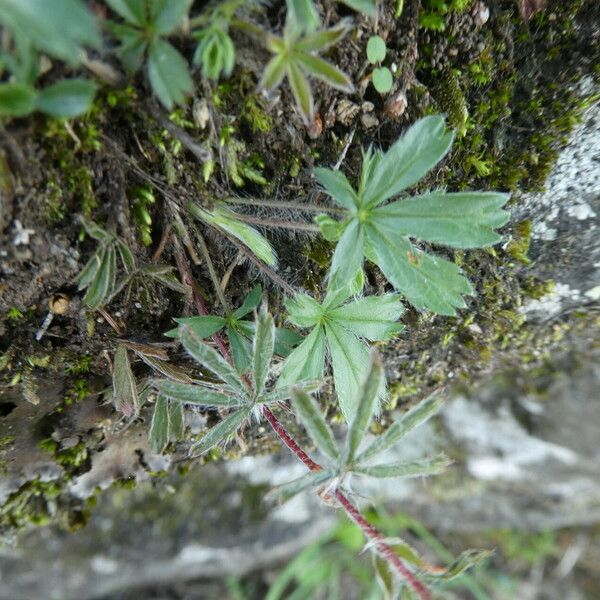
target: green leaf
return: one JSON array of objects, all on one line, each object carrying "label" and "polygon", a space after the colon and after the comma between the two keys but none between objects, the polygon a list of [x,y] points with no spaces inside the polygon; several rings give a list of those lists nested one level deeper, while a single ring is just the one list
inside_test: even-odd
[{"label": "green leaf", "polygon": [[97,89],[97,86],[89,80],[79,79],[67,79],[56,83],[45,88],[39,92],[36,102],[36,108],[41,111],[55,117],[69,118],[77,116],[86,112],[90,107]]},{"label": "green leaf", "polygon": [[169,399],[187,404],[193,404],[208,407],[229,407],[231,408],[243,406],[245,403],[242,398],[217,391],[198,385],[181,383],[176,381],[164,380],[159,380],[154,382],[157,389],[160,393]]},{"label": "green leaf", "polygon": [[146,0],[106,0],[106,2],[110,8],[131,24],[142,28],[146,22]]},{"label": "green leaf", "polygon": [[110,293],[110,285],[113,279],[111,271],[112,266],[109,249],[102,249],[101,254],[98,254],[100,261],[100,265],[96,272],[94,277],[83,299],[83,303],[92,309],[96,309],[100,307]]},{"label": "green leaf", "polygon": [[369,352],[367,346],[344,328],[336,324],[328,323],[325,327],[327,342],[330,353],[336,393],[339,405],[346,421],[351,422],[356,412],[357,406],[357,391],[360,387],[362,376],[369,360]]},{"label": "green leaf", "polygon": [[355,473],[378,478],[411,477],[423,477],[438,474],[447,468],[451,463],[447,456],[442,454],[434,458],[423,459],[400,463],[387,464],[371,466],[354,466],[352,470]]},{"label": "green leaf", "polygon": [[0,21],[10,29],[26,35],[34,47],[73,66],[79,64],[84,54],[84,46],[97,48],[101,46],[101,39],[96,20],[85,4],[79,0],[0,0]]},{"label": "green leaf", "polygon": [[183,404],[176,402],[169,402],[168,407],[169,420],[168,437],[169,441],[174,442],[183,438],[185,427]]},{"label": "green leaf", "polygon": [[316,29],[320,22],[319,16],[315,6],[313,0],[287,0],[287,6],[288,10],[287,17],[293,28],[299,31],[311,31]]},{"label": "green leaf", "polygon": [[306,53],[315,52],[322,52],[339,43],[352,28],[352,21],[348,19],[343,19],[334,26],[328,29],[311,33],[308,33],[294,43],[294,49],[298,51]]},{"label": "green leaf", "polygon": [[365,242],[364,227],[357,219],[353,219],[348,225],[336,246],[332,260],[330,270],[330,287],[334,289],[344,285],[356,275],[357,271],[362,270]]},{"label": "green leaf", "polygon": [[121,260],[126,271],[131,274],[136,270],[136,262],[133,254],[129,248],[125,243],[120,240],[117,240],[117,246]]},{"label": "green leaf", "polygon": [[307,74],[323,81],[332,87],[342,91],[351,92],[354,90],[354,86],[348,75],[330,63],[317,56],[300,52],[294,55],[294,61],[303,67]]},{"label": "green leaf", "polygon": [[[192,317],[178,318],[175,319],[179,326],[187,326],[200,338],[208,338],[225,326],[227,322],[225,318],[219,316],[205,315]],[[165,333],[170,337],[178,337],[178,328]]]},{"label": "green leaf", "polygon": [[380,94],[387,94],[392,89],[393,83],[393,77],[392,73],[389,68],[385,67],[380,67],[373,70],[372,75],[372,81],[375,88]]},{"label": "green leaf", "polygon": [[341,0],[343,4],[348,6],[358,12],[360,12],[368,16],[375,16],[377,12],[377,5],[376,0]]},{"label": "green leaf", "polygon": [[0,83],[0,115],[4,115],[12,117],[20,117],[28,115],[35,109],[36,97],[36,91],[29,85],[18,83]]},{"label": "green leaf", "polygon": [[287,62],[285,55],[276,55],[267,63],[259,84],[260,88],[268,91],[277,88],[281,83],[286,74]]},{"label": "green leaf", "polygon": [[473,290],[469,282],[464,276],[460,268],[453,263],[439,257],[428,255],[415,248],[408,240],[396,232],[391,224],[380,219],[365,227],[369,246],[369,258],[378,265],[388,280],[417,308],[431,310],[440,314],[454,316],[457,308],[466,306],[462,295],[473,295]]},{"label": "green leaf", "polygon": [[168,0],[156,1],[153,2],[158,6],[155,11],[155,15],[151,15],[151,19],[155,30],[158,35],[167,35],[177,28],[181,23],[188,12],[193,0]]},{"label": "green leaf", "polygon": [[385,385],[385,380],[380,358],[376,352],[372,352],[369,366],[364,383],[359,390],[355,413],[350,423],[347,435],[343,461],[345,465],[351,465],[370,423]]},{"label": "green leaf", "polygon": [[301,381],[291,386],[282,387],[265,393],[257,399],[257,402],[268,404],[281,402],[290,399],[292,396],[292,387],[309,394],[317,391],[323,386],[323,380],[317,379],[315,380],[309,380]]},{"label": "green leaf", "polygon": [[291,352],[303,339],[304,337],[289,329],[283,328],[276,328],[275,335],[275,340],[274,353],[279,356],[284,358],[288,356]]},{"label": "green leaf", "polygon": [[278,498],[280,502],[285,502],[306,489],[322,485],[334,478],[337,474],[336,470],[330,469],[322,470],[311,472],[291,482],[282,485],[272,490],[268,495]]},{"label": "green leaf", "polygon": [[89,286],[94,279],[101,264],[104,249],[101,249],[93,254],[78,276],[78,292]]},{"label": "green leaf", "polygon": [[351,184],[345,175],[340,171],[316,167],[313,172],[317,181],[333,199],[342,206],[350,211],[354,210],[359,204],[357,195]]},{"label": "green leaf", "polygon": [[369,38],[366,49],[367,57],[370,63],[373,64],[381,63],[385,58],[387,50],[386,44],[384,40],[380,36],[376,35]]},{"label": "green leaf", "polygon": [[240,319],[248,314],[257,307],[260,303],[262,296],[262,289],[260,285],[256,285],[246,297],[240,307],[234,311],[232,316],[236,319]]},{"label": "green leaf", "polygon": [[288,313],[288,320],[295,325],[302,327],[312,327],[316,325],[320,322],[323,315],[323,310],[320,304],[307,294],[300,293],[291,298],[285,300],[285,307]]},{"label": "green leaf", "polygon": [[319,226],[321,233],[325,239],[331,242],[336,242],[340,239],[348,224],[348,220],[340,222],[325,214],[319,214],[314,219],[315,223]]},{"label": "green leaf", "polygon": [[151,86],[154,92],[164,106],[170,110],[175,103],[182,104],[185,100],[187,95],[191,93],[194,87],[188,69],[186,61],[172,45],[161,39],[157,39],[150,44],[148,58],[148,73]]},{"label": "green leaf", "polygon": [[389,562],[374,552],[372,554],[372,562],[378,584],[383,594],[383,600],[394,600],[396,589],[396,581]]},{"label": "green leaf", "polygon": [[110,242],[113,240],[113,236],[97,224],[94,222],[86,219],[82,219],[81,222],[87,234],[94,239],[101,242]]},{"label": "green leaf", "polygon": [[141,353],[137,353],[140,358],[153,369],[170,379],[184,383],[190,383],[192,380],[182,369],[167,361],[158,359],[158,358]]},{"label": "green leaf", "polygon": [[141,66],[143,62],[148,43],[142,31],[133,27],[127,25],[111,23],[107,23],[106,27],[121,43],[116,52],[119,58],[130,73],[136,72]]},{"label": "green leaf", "polygon": [[161,453],[167,445],[169,437],[169,427],[168,402],[166,398],[159,396],[156,401],[149,433],[149,440],[152,451],[156,453]]},{"label": "green leaf", "polygon": [[509,198],[507,194],[488,192],[462,192],[460,193],[432,193],[401,200],[388,205],[376,208],[372,213],[375,223],[386,222],[399,234],[409,235],[427,241],[459,248],[472,248],[492,245],[500,241],[502,237],[494,231],[508,222],[509,214],[501,208]]},{"label": "green leaf", "polygon": [[113,384],[113,401],[116,410],[128,417],[138,414],[139,408],[139,401],[136,382],[132,372],[127,351],[127,347],[123,344],[118,344],[115,354],[114,361]]},{"label": "green leaf", "polygon": [[403,326],[396,322],[404,312],[404,308],[400,300],[400,295],[386,294],[382,296],[370,296],[361,298],[342,306],[328,311],[328,315],[335,319],[336,323],[346,328],[356,335],[372,341],[383,341],[391,338],[402,330]]},{"label": "green leaf", "polygon": [[[476,566],[490,557],[493,553],[489,551],[471,550],[466,550],[449,565],[447,569],[431,576],[431,581],[449,581],[461,575],[467,570]],[[424,574],[425,577],[430,574]]]},{"label": "green leaf", "polygon": [[444,119],[440,116],[429,116],[419,120],[408,129],[406,133],[383,154],[371,170],[370,176],[362,198],[362,203],[369,206],[377,206],[417,182],[446,155],[452,144],[454,136],[452,132],[445,130]]},{"label": "green leaf", "polygon": [[310,85],[306,76],[300,67],[294,62],[288,62],[287,69],[287,73],[292,91],[297,105],[302,115],[306,122],[310,121],[314,112],[314,101],[312,91]]},{"label": "green leaf", "polygon": [[234,212],[222,208],[218,208],[211,212],[206,211],[194,203],[190,203],[189,209],[193,216],[207,223],[224,231],[237,239],[247,246],[260,260],[271,266],[277,266],[277,258],[269,242],[259,233],[248,225],[237,220]]},{"label": "green leaf", "polygon": [[368,448],[358,457],[357,462],[364,463],[384,452],[395,444],[410,431],[427,420],[440,409],[444,397],[441,392],[435,392],[419,403],[391,425],[384,433],[374,440]]},{"label": "green leaf", "polygon": [[277,388],[305,380],[313,380],[318,379],[322,376],[325,362],[325,335],[322,327],[316,327],[292,353],[287,358],[277,382]]},{"label": "green leaf", "polygon": [[196,334],[188,325],[180,326],[179,338],[186,351],[199,363],[208,369],[237,392],[245,395],[247,391],[245,386],[234,368],[230,365],[214,350],[203,342],[201,337]]},{"label": "green leaf", "polygon": [[184,295],[188,293],[189,288],[180,282],[174,274],[174,267],[162,264],[148,264],[141,269],[141,273],[152,278],[162,285],[172,290]]},{"label": "green leaf", "polygon": [[244,408],[233,413],[224,419],[217,425],[210,429],[197,444],[194,444],[190,450],[190,453],[196,453],[203,454],[221,442],[226,441],[232,436],[241,425],[251,414],[251,408]]},{"label": "green leaf", "polygon": [[237,372],[241,374],[247,372],[251,364],[252,358],[251,341],[239,333],[238,328],[232,326],[227,328],[229,343],[233,362]]},{"label": "green leaf", "polygon": [[308,394],[294,386],[291,391],[292,393],[292,402],[295,414],[299,417],[307,432],[320,452],[331,461],[334,462],[339,459],[339,453],[336,442],[330,429],[321,412],[320,408],[313,398]]},{"label": "green leaf", "polygon": [[255,397],[260,396],[264,390],[274,349],[275,328],[272,316],[264,310],[261,310],[257,318],[256,329],[253,342],[253,365],[254,391]]}]

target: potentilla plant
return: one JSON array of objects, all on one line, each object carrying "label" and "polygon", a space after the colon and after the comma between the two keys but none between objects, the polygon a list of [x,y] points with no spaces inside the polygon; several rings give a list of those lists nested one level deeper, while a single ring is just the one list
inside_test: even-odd
[{"label": "potentilla plant", "polygon": [[[369,441],[366,435],[385,395],[385,379],[379,357],[369,350],[369,343],[382,342],[402,333],[403,300],[418,308],[452,316],[474,289],[456,264],[419,248],[421,242],[460,248],[488,247],[502,239],[496,230],[508,220],[505,193],[430,191],[410,198],[394,198],[417,182],[447,154],[454,139],[441,116],[430,116],[416,122],[387,152],[370,149],[364,152],[362,170],[357,188],[338,170],[317,168],[314,175],[338,206],[322,206],[254,199],[229,199],[229,203],[318,212],[315,223],[264,219],[236,212],[220,204],[209,211],[195,203],[187,207],[190,223],[224,314],[208,314],[177,237],[173,242],[179,273],[200,315],[179,319],[177,328],[169,332],[211,377],[198,377],[175,370],[161,358],[152,362],[146,349],[122,340],[119,346],[115,405],[126,408],[129,415],[137,415],[140,404],[126,354],[128,348],[165,377],[154,381],[156,400],[150,435],[153,448],[161,450],[171,441],[181,439],[185,429],[183,405],[216,409],[222,419],[192,446],[191,455],[201,455],[239,435],[252,419],[267,421],[281,441],[308,469],[307,475],[275,491],[283,500],[307,488],[314,488],[322,499],[342,509],[362,529],[373,551],[376,572],[390,598],[397,598],[405,587],[410,597],[429,598],[428,584],[454,577],[486,555],[468,551],[447,569],[430,566],[403,541],[388,540],[367,521],[355,504],[353,486],[364,478],[421,477],[438,473],[449,464],[445,455],[409,462],[389,462],[384,455],[411,430],[436,412],[443,398],[436,393],[399,418],[380,436]],[[256,287],[235,311],[229,306],[202,235],[201,228],[208,226],[228,240],[286,292],[285,319],[300,330],[309,330],[305,338],[275,326],[273,317],[260,305],[261,291]],[[336,242],[323,299],[319,301],[308,294],[294,289],[277,273],[276,255],[266,239],[249,225],[282,227],[316,233]],[[329,363],[333,375],[334,397],[348,426],[336,438],[313,395],[323,387]],[[293,438],[276,416],[278,406],[290,405],[323,460],[313,457]],[[377,265],[398,292],[363,296],[365,258]],[[119,248],[117,238],[99,236],[100,249],[114,264]],[[92,263],[85,282],[103,281],[100,259]],[[185,232],[181,217],[174,229]]]}]

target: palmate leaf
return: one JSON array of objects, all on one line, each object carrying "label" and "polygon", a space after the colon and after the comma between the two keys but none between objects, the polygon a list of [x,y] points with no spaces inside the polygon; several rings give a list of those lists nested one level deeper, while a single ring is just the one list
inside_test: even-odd
[{"label": "palmate leaf", "polygon": [[292,27],[299,31],[313,31],[318,27],[320,20],[315,6],[313,0],[287,0],[288,18]]},{"label": "palmate leaf", "polygon": [[258,315],[253,343],[253,362],[254,396],[258,398],[264,391],[270,365],[273,355],[274,348],[275,330],[274,324],[272,316],[263,309]]},{"label": "palmate leaf", "polygon": [[93,82],[83,79],[65,79],[42,89],[39,93],[36,100],[36,108],[41,111],[54,117],[67,118],[75,117],[87,111],[93,100],[97,87]]},{"label": "palmate leaf", "polygon": [[415,248],[408,238],[401,236],[388,226],[379,224],[370,224],[365,227],[368,244],[367,257],[378,265],[386,277],[397,289],[401,290],[414,307],[421,309],[428,309],[440,314],[451,316],[456,315],[456,309],[466,306],[463,296],[473,294],[474,290],[460,268],[453,263],[440,257],[427,254]]},{"label": "palmate leaf", "polygon": [[79,0],[18,0],[0,0],[0,21],[10,29],[27,36],[33,46],[50,55],[73,65],[79,64],[83,58],[85,46],[97,48],[102,45],[97,21],[84,3]]},{"label": "palmate leaf", "polygon": [[149,433],[149,442],[152,450],[156,453],[161,453],[169,442],[178,440],[182,438],[185,427],[183,409],[181,403],[173,403],[163,396],[158,396],[156,402]]},{"label": "palmate leaf", "polygon": [[[314,98],[308,77],[320,79],[334,88],[349,92],[355,89],[348,75],[332,64],[317,56],[317,53],[322,52],[342,39],[350,29],[349,21],[342,21],[335,27],[324,31],[312,32],[309,23],[308,12],[300,10],[313,4],[308,0],[289,0],[293,4],[288,13],[288,20],[283,37],[269,36],[267,43],[268,49],[275,55],[267,65],[261,79],[260,86],[268,91],[275,89],[287,77],[298,108],[307,123],[312,120],[314,109]],[[300,18],[303,24],[298,24],[297,18]],[[296,12],[302,13],[297,17]]]},{"label": "palmate leaf", "polygon": [[495,230],[508,222],[508,213],[501,209],[508,199],[506,194],[478,192],[445,193],[435,192],[388,204],[384,203],[419,180],[448,153],[453,140],[453,134],[445,130],[442,116],[430,116],[417,121],[386,153],[369,149],[363,153],[363,164],[358,191],[354,191],[345,177],[326,169],[316,169],[315,174],[319,182],[337,203],[347,210],[347,216],[337,223],[325,215],[318,215],[316,221],[325,237],[337,243],[330,270],[330,282],[336,285],[346,281],[362,268],[364,257],[377,264],[387,278],[416,308],[429,310],[446,315],[454,315],[457,308],[466,306],[463,296],[473,294],[473,289],[459,267],[447,260],[422,252],[413,245],[411,238],[459,248],[477,248],[497,243],[501,238]]},{"label": "palmate leaf", "polygon": [[326,348],[330,356],[336,392],[342,413],[348,422],[353,419],[358,400],[356,392],[360,387],[364,370],[368,362],[369,351],[362,338],[377,341],[388,340],[403,328],[397,322],[404,310],[398,295],[390,294],[378,297],[359,298],[344,304],[353,291],[351,287],[329,292],[321,306],[306,294],[299,294],[285,302],[289,320],[300,328],[314,327],[305,339],[287,358],[277,385],[289,385],[304,379],[316,379],[323,375]]},{"label": "palmate leaf", "polygon": [[160,393],[171,400],[186,404],[190,404],[207,407],[208,408],[223,407],[233,408],[242,406],[246,404],[244,397],[234,395],[195,384],[188,384],[167,380],[159,380],[155,382],[155,386]]}]

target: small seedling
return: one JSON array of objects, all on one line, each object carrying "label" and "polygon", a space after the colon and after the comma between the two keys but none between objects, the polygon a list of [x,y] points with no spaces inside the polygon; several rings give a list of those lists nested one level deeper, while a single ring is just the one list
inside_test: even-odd
[{"label": "small seedling", "polygon": [[326,30],[303,34],[288,20],[282,37],[270,35],[267,40],[267,47],[275,55],[266,66],[259,86],[268,91],[274,90],[287,77],[299,110],[306,122],[311,122],[314,114],[314,98],[308,77],[314,77],[337,89],[350,93],[354,88],[349,76],[333,65],[316,55],[339,43],[349,30],[349,22],[342,21],[336,26]]},{"label": "small seedling", "polygon": [[[387,49],[385,41],[379,36],[372,36],[367,43],[367,58],[372,65],[380,65],[385,59]],[[372,81],[375,88],[380,94],[385,94],[389,92],[393,85],[393,77],[390,69],[384,66],[379,66],[372,71]]]},{"label": "small seedling", "polygon": [[185,59],[165,38],[177,29],[188,12],[192,0],[171,0],[167,2],[156,2],[149,0],[130,2],[126,0],[107,0],[107,3],[125,22],[109,24],[109,28],[121,43],[117,53],[125,66],[131,72],[135,72],[141,67],[146,56],[148,78],[153,91],[164,106],[170,110],[174,104],[181,104],[194,88]]}]

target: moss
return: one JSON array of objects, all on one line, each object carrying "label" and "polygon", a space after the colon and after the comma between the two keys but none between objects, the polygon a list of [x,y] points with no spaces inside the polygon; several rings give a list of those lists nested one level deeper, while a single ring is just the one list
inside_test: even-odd
[{"label": "moss", "polygon": [[273,123],[272,117],[264,110],[259,98],[256,95],[252,94],[246,96],[244,100],[243,109],[241,116],[242,120],[248,125],[253,133],[265,133],[271,130]]},{"label": "moss", "polygon": [[509,255],[523,264],[527,265],[531,262],[528,256],[528,254],[531,242],[532,230],[532,223],[528,219],[515,225],[513,229],[513,235],[511,240],[508,244],[506,250]]}]

